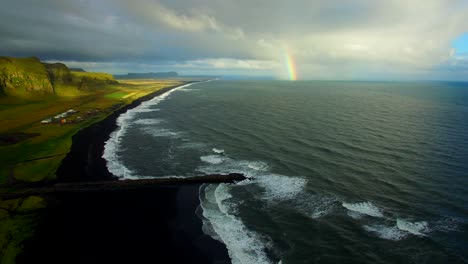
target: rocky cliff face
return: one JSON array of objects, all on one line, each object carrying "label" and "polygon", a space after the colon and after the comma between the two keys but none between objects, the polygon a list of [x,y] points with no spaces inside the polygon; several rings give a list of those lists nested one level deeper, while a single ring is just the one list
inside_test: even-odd
[{"label": "rocky cliff face", "polygon": [[54,94],[52,83],[51,83],[45,66],[36,58],[16,58],[0,57],[0,93],[4,95],[22,96],[37,95],[43,95]]}]

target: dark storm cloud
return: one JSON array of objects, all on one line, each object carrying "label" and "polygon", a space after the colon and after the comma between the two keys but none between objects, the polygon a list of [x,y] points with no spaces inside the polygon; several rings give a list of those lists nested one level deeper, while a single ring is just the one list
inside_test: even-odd
[{"label": "dark storm cloud", "polygon": [[[233,45],[232,48],[221,45],[207,49],[208,40],[204,40],[194,32],[180,34],[162,24],[152,23],[142,23],[137,12],[127,12],[125,5],[113,5],[113,1],[62,1],[47,0],[43,1],[19,0],[6,0],[0,10],[0,33],[1,39],[0,54],[20,56],[36,55],[43,59],[88,60],[106,61],[111,60],[123,60],[150,61],[155,59],[166,60],[182,60],[200,58],[209,54],[215,57],[244,57]],[[212,36],[209,42],[220,42],[219,36]]]}]

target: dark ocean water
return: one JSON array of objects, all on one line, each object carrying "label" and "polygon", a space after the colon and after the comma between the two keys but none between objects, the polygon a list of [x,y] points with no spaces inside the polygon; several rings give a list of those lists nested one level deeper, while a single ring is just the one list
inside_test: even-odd
[{"label": "dark ocean water", "polygon": [[204,221],[204,231],[227,245],[233,263],[461,263],[468,262],[468,83],[325,82],[313,81],[213,81],[184,87],[149,101],[121,116],[118,121],[119,128],[107,143],[105,154],[111,172],[123,178],[182,176],[199,174],[241,172],[254,178],[236,185],[203,185],[200,191],[201,207],[198,212]]}]

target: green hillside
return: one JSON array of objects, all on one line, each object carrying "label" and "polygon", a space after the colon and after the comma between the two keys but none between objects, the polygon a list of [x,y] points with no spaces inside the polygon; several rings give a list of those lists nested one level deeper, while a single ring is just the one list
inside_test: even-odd
[{"label": "green hillside", "polygon": [[0,57],[0,96],[11,96],[25,98],[33,98],[39,96],[57,95],[58,96],[81,96],[105,87],[109,85],[117,84],[117,82],[111,74],[103,73],[81,72],[71,71],[65,64],[59,63],[43,63],[38,59],[34,57],[28,58],[22,58]]},{"label": "green hillside", "polygon": [[16,58],[0,57],[0,95],[7,95],[23,97],[29,97],[39,95],[53,95],[54,93],[53,87],[50,81],[45,65],[41,63],[39,59],[34,57],[28,58]]}]

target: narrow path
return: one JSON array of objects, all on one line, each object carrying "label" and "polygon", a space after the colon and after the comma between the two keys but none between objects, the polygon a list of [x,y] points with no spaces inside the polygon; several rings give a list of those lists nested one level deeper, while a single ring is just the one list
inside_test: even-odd
[{"label": "narrow path", "polygon": [[58,154],[47,156],[42,157],[26,160],[25,160],[18,162],[18,164],[21,163],[29,162],[39,160],[51,158],[59,156],[64,156],[68,154],[69,153],[60,153],[62,154]]}]

